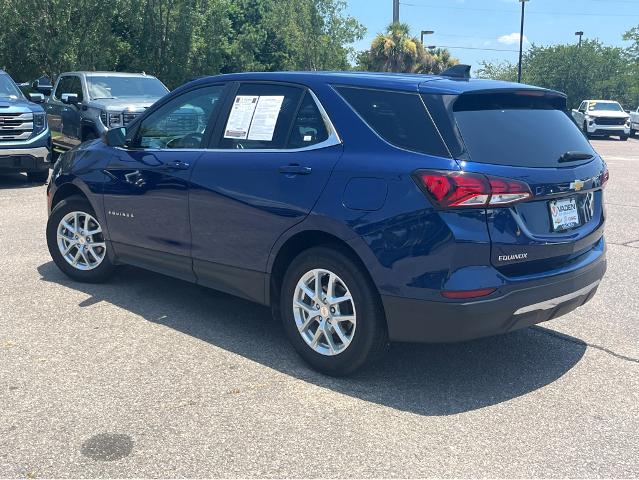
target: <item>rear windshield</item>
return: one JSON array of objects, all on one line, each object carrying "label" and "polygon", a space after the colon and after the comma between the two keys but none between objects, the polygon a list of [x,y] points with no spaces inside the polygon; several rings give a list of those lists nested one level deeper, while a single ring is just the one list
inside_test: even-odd
[{"label": "rear windshield", "polygon": [[471,160],[475,162],[503,165],[534,167],[543,167],[572,166],[589,161],[584,160],[562,164],[559,160],[566,152],[579,152],[595,155],[594,151],[567,111],[563,97],[553,96],[542,96],[529,92],[501,94],[473,94],[460,96],[453,105],[453,114]]},{"label": "rear windshield", "polygon": [[449,153],[430,116],[418,94],[364,88],[336,87],[337,91],[370,127],[381,137],[389,143],[404,149],[436,156],[449,157]]}]

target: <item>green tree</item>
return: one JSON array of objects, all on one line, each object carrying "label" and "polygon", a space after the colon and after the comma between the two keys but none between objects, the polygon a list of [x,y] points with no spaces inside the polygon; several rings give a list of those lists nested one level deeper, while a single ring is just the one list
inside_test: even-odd
[{"label": "green tree", "polygon": [[[581,47],[575,44],[543,46],[534,45],[523,55],[522,70],[522,82],[556,90],[567,93],[569,106],[575,107],[584,99],[614,99],[629,107],[636,103],[637,92],[628,52],[622,48],[607,46],[596,40],[583,41]],[[516,79],[517,66],[509,63],[490,63],[484,62],[477,75],[484,77],[511,81]]]},{"label": "green tree", "polygon": [[419,73],[439,73],[450,66],[459,63],[456,59],[452,58],[449,52],[444,49],[438,49],[431,53],[426,50],[420,40],[410,34],[409,25],[402,23],[391,23],[388,27],[386,32],[378,34],[373,40],[370,49],[359,54],[357,58],[358,69],[372,71]]}]

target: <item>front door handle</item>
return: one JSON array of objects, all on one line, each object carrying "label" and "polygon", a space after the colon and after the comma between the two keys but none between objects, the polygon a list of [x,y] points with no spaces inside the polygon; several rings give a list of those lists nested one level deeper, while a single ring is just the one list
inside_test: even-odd
[{"label": "front door handle", "polygon": [[161,169],[168,170],[187,170],[190,168],[190,164],[179,160],[175,160],[177,161],[174,161],[162,164]]},{"label": "front door handle", "polygon": [[312,173],[312,168],[310,167],[303,166],[296,164],[284,166],[279,167],[279,172],[283,174],[294,175],[306,175]]}]

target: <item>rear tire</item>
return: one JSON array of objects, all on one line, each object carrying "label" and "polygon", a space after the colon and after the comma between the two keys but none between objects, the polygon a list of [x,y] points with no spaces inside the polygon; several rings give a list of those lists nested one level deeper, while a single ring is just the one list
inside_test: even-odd
[{"label": "rear tire", "polygon": [[115,268],[109,257],[106,243],[101,226],[93,209],[90,204],[85,198],[78,196],[72,196],[61,201],[55,206],[47,222],[46,234],[48,249],[53,260],[60,270],[72,279],[81,282],[96,283],[105,281],[110,277]]},{"label": "rear tire", "polygon": [[630,136],[623,134],[625,135],[620,135],[620,140],[623,141],[627,141],[629,137]]},{"label": "rear tire", "polygon": [[30,172],[27,173],[27,177],[29,182],[41,184],[47,182],[49,175],[49,171],[48,169],[44,171]]},{"label": "rear tire", "polygon": [[289,339],[300,356],[315,369],[327,375],[340,376],[351,374],[372,361],[383,352],[387,343],[387,330],[380,296],[366,273],[353,259],[337,250],[327,247],[315,247],[301,253],[290,265],[283,279],[279,308],[283,325]]}]

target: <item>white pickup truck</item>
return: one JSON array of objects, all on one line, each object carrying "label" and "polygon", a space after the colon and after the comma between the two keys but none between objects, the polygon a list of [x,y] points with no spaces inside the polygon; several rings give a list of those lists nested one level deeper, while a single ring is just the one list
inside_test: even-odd
[{"label": "white pickup truck", "polygon": [[634,136],[639,130],[639,107],[635,110],[636,111],[630,112],[630,136]]},{"label": "white pickup truck", "polygon": [[630,135],[630,115],[624,111],[621,105],[617,101],[595,100],[584,100],[580,105],[578,109],[572,109],[572,115],[574,120],[583,130],[588,137],[595,136],[619,136],[621,140],[627,140]]}]

